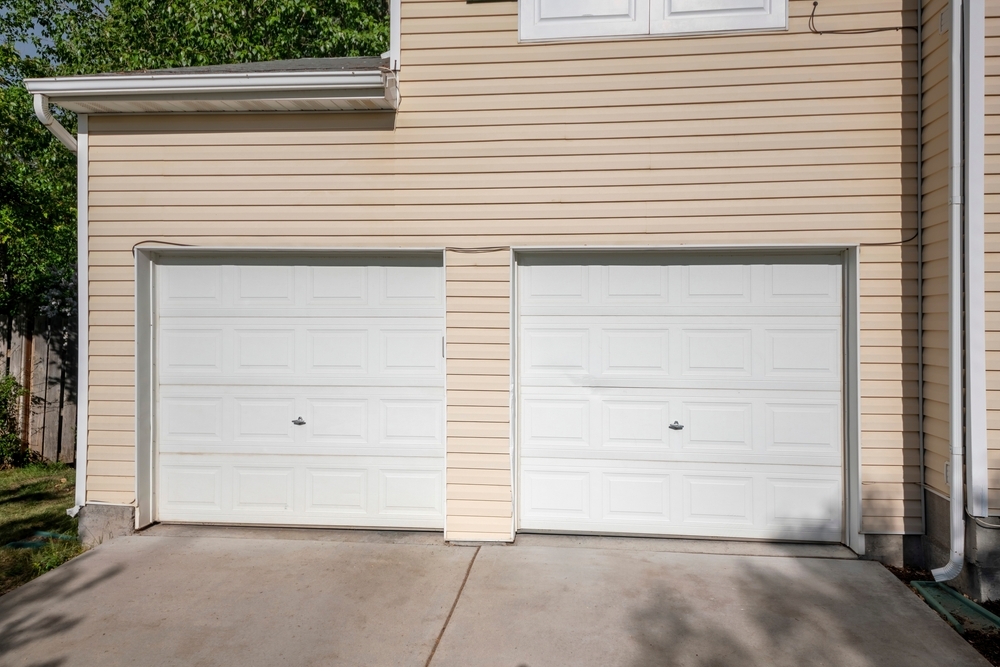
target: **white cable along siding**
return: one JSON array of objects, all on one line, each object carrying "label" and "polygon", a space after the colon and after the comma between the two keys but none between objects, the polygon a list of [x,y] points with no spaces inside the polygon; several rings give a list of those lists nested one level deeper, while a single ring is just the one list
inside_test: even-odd
[{"label": "white cable along siding", "polygon": [[[916,50],[912,31],[816,36],[806,30],[810,0],[792,0],[789,33],[529,45],[517,43],[517,3],[403,0],[401,106],[397,114],[92,117],[90,128],[91,402],[88,484],[90,500],[133,503],[134,405],[132,245],[147,239],[211,246],[372,247],[448,247],[719,244],[839,244],[899,242],[912,236],[916,222]],[[447,251],[448,539],[510,539],[510,252],[472,254]],[[912,244],[863,247],[861,257],[862,464],[863,529],[872,532],[920,532],[921,525],[916,372],[917,254]],[[916,6],[899,0],[840,0],[820,4],[820,29],[914,25]]]}]

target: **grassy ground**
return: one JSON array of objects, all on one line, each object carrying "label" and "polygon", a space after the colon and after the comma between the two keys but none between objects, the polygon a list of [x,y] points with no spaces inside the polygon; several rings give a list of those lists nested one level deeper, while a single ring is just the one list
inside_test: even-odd
[{"label": "grassy ground", "polygon": [[12,542],[28,540],[40,540],[33,533],[40,531],[77,536],[76,519],[68,517],[64,511],[74,505],[74,470],[62,464],[35,465],[18,469],[0,470],[0,596],[81,553],[84,549],[77,541],[49,540],[41,539],[44,544],[39,548],[14,548],[3,546]]}]

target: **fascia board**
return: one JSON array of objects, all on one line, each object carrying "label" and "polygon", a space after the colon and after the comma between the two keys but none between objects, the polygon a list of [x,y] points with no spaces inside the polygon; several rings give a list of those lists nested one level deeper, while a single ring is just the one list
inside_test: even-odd
[{"label": "fascia board", "polygon": [[298,90],[337,90],[346,91],[386,87],[382,71],[366,71],[325,72],[218,74],[161,74],[116,76],[58,77],[39,79],[26,79],[24,82],[29,92],[45,94],[54,102],[60,99],[83,99],[96,96],[128,97],[134,95],[233,94],[259,93],[263,97]]}]

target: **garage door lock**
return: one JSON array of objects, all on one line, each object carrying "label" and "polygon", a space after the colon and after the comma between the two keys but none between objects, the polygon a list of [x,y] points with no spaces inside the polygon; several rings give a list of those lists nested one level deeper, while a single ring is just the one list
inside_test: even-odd
[{"label": "garage door lock", "polygon": [[685,427],[684,426],[675,420],[672,424],[669,425],[669,428],[673,430],[681,430]]},{"label": "garage door lock", "polygon": [[300,416],[294,420],[291,422],[295,425],[304,425],[307,423]]}]

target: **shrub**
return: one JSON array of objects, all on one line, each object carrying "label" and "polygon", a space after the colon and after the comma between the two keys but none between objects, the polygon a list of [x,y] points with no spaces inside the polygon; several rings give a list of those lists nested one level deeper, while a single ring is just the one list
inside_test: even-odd
[{"label": "shrub", "polygon": [[0,469],[22,466],[29,461],[30,455],[23,446],[19,431],[18,406],[19,399],[26,393],[15,377],[11,375],[5,375],[0,380]]}]

